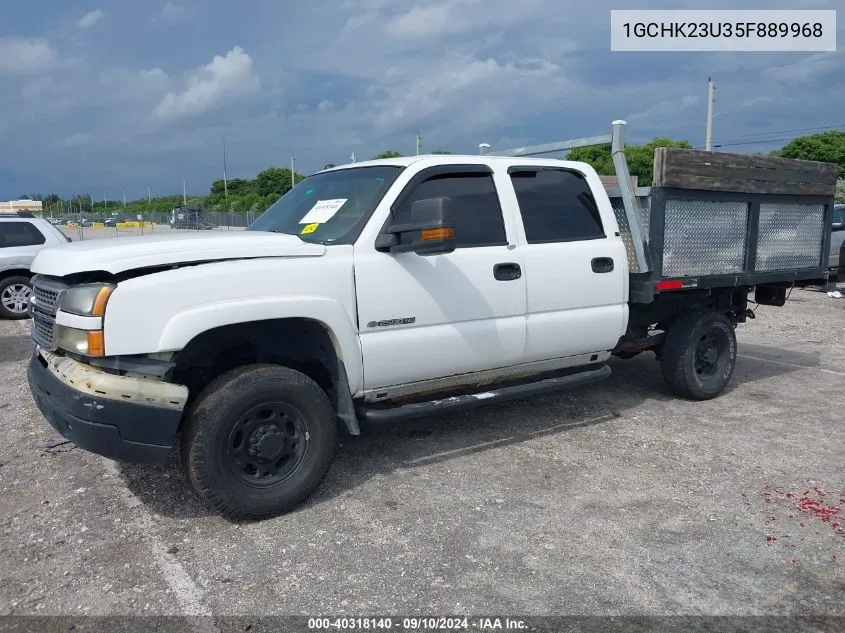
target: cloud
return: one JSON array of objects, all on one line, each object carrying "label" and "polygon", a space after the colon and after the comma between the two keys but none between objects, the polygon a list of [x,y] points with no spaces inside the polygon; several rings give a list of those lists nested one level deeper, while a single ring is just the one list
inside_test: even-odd
[{"label": "cloud", "polygon": [[104,14],[102,10],[98,8],[98,9],[91,11],[76,21],[76,25],[81,29],[87,29],[92,27],[102,20]]},{"label": "cloud", "polygon": [[402,40],[406,39],[417,40],[436,38],[473,31],[482,31],[493,27],[507,25],[512,27],[520,22],[530,20],[538,9],[543,8],[543,2],[536,0],[522,0],[518,3],[512,3],[510,7],[488,0],[446,0],[440,2],[414,6],[409,12],[395,16],[389,20],[384,28],[387,34],[394,38]]},{"label": "cloud", "polygon": [[754,97],[747,99],[743,100],[739,103],[740,107],[747,108],[754,107],[762,104],[771,103],[777,100],[773,97],[767,96],[762,96],[760,97]]},{"label": "cloud", "polygon": [[673,115],[698,103],[700,99],[695,95],[687,95],[678,100],[663,100],[650,107],[643,111],[630,114],[626,117],[629,120],[660,119]]},{"label": "cloud", "polygon": [[[413,154],[415,132],[422,133],[425,148],[475,153],[481,140],[497,149],[607,133],[612,119],[629,118],[629,142],[644,143],[657,135],[703,143],[708,74],[714,77],[718,110],[732,113],[717,119],[714,142],[787,136],[781,131],[840,123],[845,86],[835,78],[844,66],[842,54],[782,53],[617,54],[609,51],[607,32],[611,0],[595,0],[576,13],[551,0],[316,0],[310,3],[257,3],[246,13],[238,3],[210,0],[206,11],[195,11],[190,0],[155,0],[148,8],[120,2],[102,5],[109,23],[132,25],[132,38],[113,28],[82,41],[80,33],[34,31],[35,38],[0,38],[0,78],[4,91],[0,112],[4,144],[16,147],[15,157],[0,155],[0,169],[12,169],[20,178],[14,189],[107,190],[110,182],[145,182],[161,193],[181,191],[181,176],[200,194],[219,173],[220,135],[226,135],[228,170],[239,177],[250,177],[270,165],[284,165],[291,154],[302,173],[347,160],[353,151],[361,161],[387,148]],[[657,0],[658,8],[697,8],[693,0]],[[837,0],[795,0],[800,5],[831,9]],[[21,18],[38,25],[38,10],[23,3]],[[739,151],[767,151],[782,143],[736,146]],[[163,26],[188,17],[191,23],[177,34]],[[761,0],[747,0],[746,8],[770,8]],[[43,147],[80,148],[85,148],[44,153]],[[234,42],[247,42],[248,54]]]},{"label": "cloud", "polygon": [[802,58],[794,62],[777,66],[773,66],[763,69],[762,74],[765,78],[784,83],[807,83],[829,73],[837,73],[840,77],[845,69],[845,57],[842,50],[835,52],[816,53]]},{"label": "cloud", "polygon": [[43,73],[53,69],[57,63],[58,55],[56,51],[46,40],[38,38],[7,37],[0,39],[0,74],[18,74],[23,75]]},{"label": "cloud", "polygon": [[160,11],[159,15],[153,18],[152,22],[155,23],[160,20],[167,22],[175,22],[182,18],[187,14],[187,8],[183,5],[174,3],[170,0],[168,0]]},{"label": "cloud", "polygon": [[70,135],[61,140],[57,145],[59,147],[80,147],[88,144],[91,139],[90,135],[85,133],[78,132]]},{"label": "cloud", "polygon": [[169,120],[203,113],[224,103],[233,101],[260,90],[260,81],[252,71],[253,59],[239,46],[235,46],[224,56],[215,56],[210,63],[198,69],[188,78],[186,88],[180,92],[168,92],[153,111],[153,118],[160,120]]}]

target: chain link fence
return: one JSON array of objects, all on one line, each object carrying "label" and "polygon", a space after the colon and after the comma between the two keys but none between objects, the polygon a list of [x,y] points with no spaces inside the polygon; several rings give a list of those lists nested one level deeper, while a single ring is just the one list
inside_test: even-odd
[{"label": "chain link fence", "polygon": [[82,214],[45,215],[45,219],[51,221],[73,240],[96,238],[119,237],[123,235],[141,235],[177,231],[209,230],[214,231],[244,230],[248,226],[259,216],[260,212],[246,211],[248,212],[207,212],[199,216],[187,214],[181,219],[173,219],[169,212],[153,212],[131,215],[121,215],[114,217],[100,217]]}]

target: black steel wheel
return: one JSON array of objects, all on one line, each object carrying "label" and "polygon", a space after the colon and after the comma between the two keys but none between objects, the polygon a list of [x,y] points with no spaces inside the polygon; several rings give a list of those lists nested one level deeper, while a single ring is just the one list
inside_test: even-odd
[{"label": "black steel wheel", "polygon": [[239,418],[230,432],[228,444],[225,448],[225,462],[232,475],[248,485],[259,487],[273,486],[285,481],[298,469],[305,457],[310,439],[307,423],[299,410],[287,403],[273,402],[254,407]]},{"label": "black steel wheel", "polygon": [[183,424],[181,445],[183,469],[192,488],[201,499],[221,514],[233,519],[259,519],[272,517],[292,509],[312,493],[323,479],[334,457],[336,441],[336,414],[325,392],[309,377],[292,369],[275,365],[252,365],[230,371],[207,386],[187,413]]},{"label": "black steel wheel", "polygon": [[725,315],[714,312],[699,312],[680,317],[670,326],[660,355],[662,373],[665,381],[672,393],[681,397],[696,400],[706,400],[718,396],[728,384],[735,369],[737,349],[734,327]]}]

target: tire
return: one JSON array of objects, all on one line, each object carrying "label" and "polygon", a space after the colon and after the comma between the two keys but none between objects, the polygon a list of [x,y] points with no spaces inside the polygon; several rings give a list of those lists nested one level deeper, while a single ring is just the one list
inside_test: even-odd
[{"label": "tire", "polygon": [[183,425],[181,441],[182,465],[189,483],[200,499],[223,515],[235,520],[271,518],[292,509],[313,492],[325,476],[334,457],[336,444],[336,414],[325,392],[311,379],[298,371],[275,365],[251,365],[230,371],[211,383],[193,404]]},{"label": "tire", "polygon": [[660,358],[663,378],[673,395],[692,400],[709,400],[719,395],[729,383],[736,366],[737,346],[734,328],[725,315],[714,312],[698,312],[680,317],[669,328]]},{"label": "tire", "polygon": [[18,275],[14,275],[0,280],[0,317],[8,319],[19,320],[29,318],[28,308],[29,302],[29,297],[32,291],[29,277]]}]

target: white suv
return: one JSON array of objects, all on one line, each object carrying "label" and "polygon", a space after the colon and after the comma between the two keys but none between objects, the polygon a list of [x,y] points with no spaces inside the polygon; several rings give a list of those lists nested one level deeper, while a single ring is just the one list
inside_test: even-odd
[{"label": "white suv", "polygon": [[21,319],[28,318],[29,297],[31,293],[30,278],[30,266],[37,253],[45,247],[63,244],[72,240],[47,221],[27,212],[0,213],[0,317],[12,319]]}]

